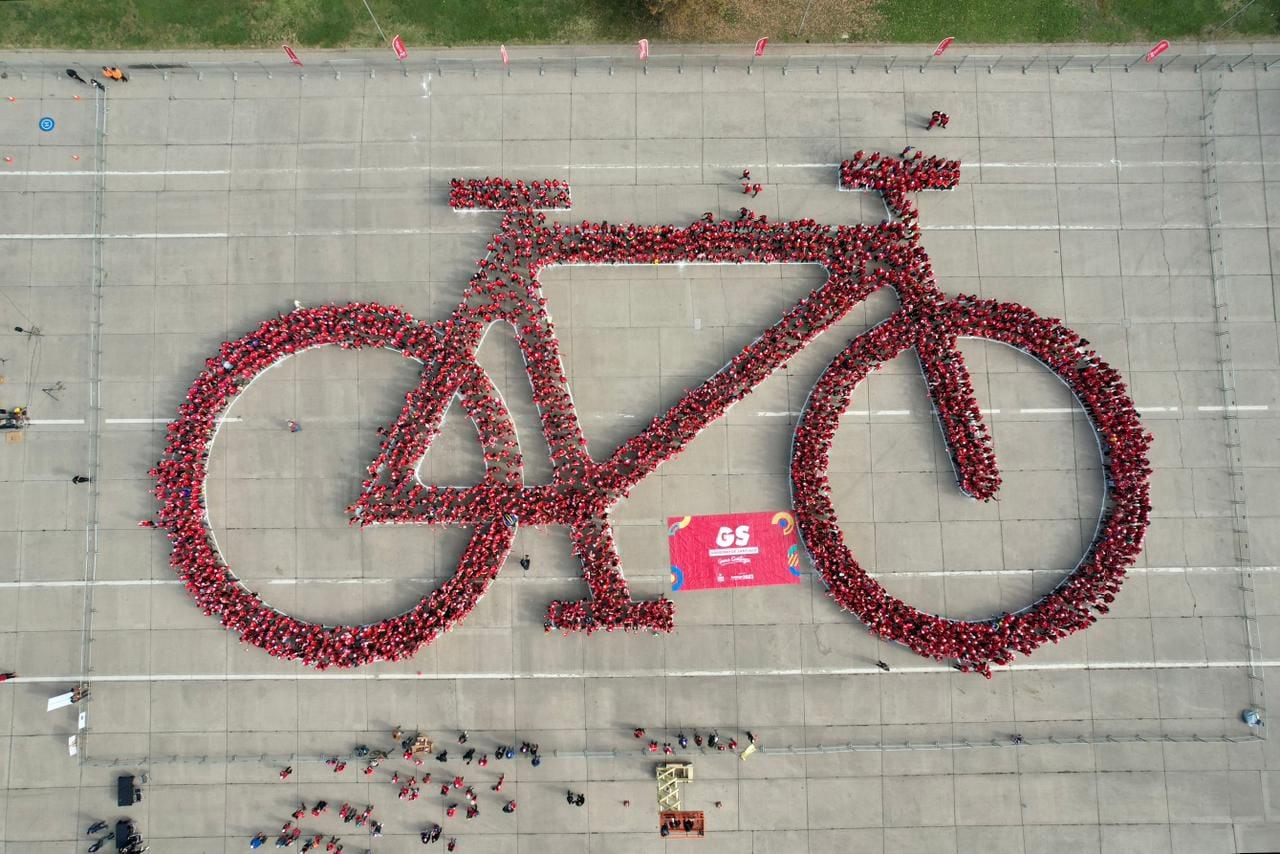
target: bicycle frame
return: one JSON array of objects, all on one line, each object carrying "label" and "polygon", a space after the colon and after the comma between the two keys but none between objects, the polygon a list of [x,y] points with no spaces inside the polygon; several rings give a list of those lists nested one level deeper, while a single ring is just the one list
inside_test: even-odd
[{"label": "bicycle frame", "polygon": [[[609,508],[665,461],[678,454],[703,429],[878,288],[893,287],[903,305],[894,316],[919,326],[929,323],[929,310],[943,298],[927,272],[927,259],[910,238],[915,209],[903,193],[891,193],[889,200],[902,223],[828,227],[809,221],[770,223],[763,217],[746,216],[736,221],[705,219],[686,228],[627,224],[587,231],[551,224],[525,185],[489,180],[454,184],[454,207],[504,210],[503,219],[460,304],[443,329],[438,357],[424,372],[421,395],[388,431],[387,443],[404,462],[422,459],[453,398],[460,397],[486,448],[486,480],[472,487],[422,486],[411,471],[389,471],[381,458],[370,469],[371,480],[351,511],[360,524],[423,523],[475,526],[503,518],[508,524],[566,525],[593,597],[588,601],[551,604],[547,628],[671,630],[671,602],[632,602],[607,518]],[[552,266],[603,263],[634,255],[642,247],[637,263],[820,263],[829,271],[828,281],[788,311],[727,364],[601,462],[591,459],[574,407],[545,404],[571,401],[552,322],[538,283],[539,272]],[[479,413],[480,400],[494,400],[493,388],[473,360],[484,330],[493,322],[508,322],[520,337],[522,353],[542,353],[542,360],[524,360],[554,467],[550,485],[523,487],[521,457],[511,449],[515,430],[505,426],[488,437],[479,423],[510,422],[506,410]],[[935,397],[933,406],[943,420],[975,426],[990,445],[971,386],[961,405]],[[998,485],[998,477],[984,477],[966,460],[955,461],[962,486],[975,497],[989,498]],[[944,358],[963,365],[959,350],[934,348],[919,351],[932,396]],[[957,164],[938,164],[932,177],[939,190],[953,186],[958,178]],[[551,210],[567,208],[566,188],[547,201]]]}]

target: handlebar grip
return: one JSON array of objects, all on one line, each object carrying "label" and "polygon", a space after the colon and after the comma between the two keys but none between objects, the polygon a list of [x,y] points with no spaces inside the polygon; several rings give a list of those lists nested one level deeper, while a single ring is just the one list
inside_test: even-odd
[{"label": "handlebar grip", "polygon": [[450,183],[449,205],[456,210],[506,210],[567,209],[571,207],[571,198],[568,182],[555,179],[536,181],[527,184],[523,181],[488,177],[476,179],[452,179]]}]

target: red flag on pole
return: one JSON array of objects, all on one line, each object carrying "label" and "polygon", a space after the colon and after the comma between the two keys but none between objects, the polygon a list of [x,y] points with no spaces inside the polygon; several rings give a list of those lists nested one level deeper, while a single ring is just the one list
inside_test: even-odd
[{"label": "red flag on pole", "polygon": [[1144,60],[1148,63],[1153,62],[1158,56],[1170,47],[1170,43],[1166,40],[1160,40],[1146,55]]},{"label": "red flag on pole", "polygon": [[500,45],[500,53],[503,64],[505,65],[509,63],[509,57],[508,52],[505,45]]},{"label": "red flag on pole", "polygon": [[941,56],[946,49],[955,41],[955,37],[947,37],[938,44],[933,53],[933,57]]},{"label": "red flag on pole", "polygon": [[764,55],[768,41],[768,37],[758,39],[756,43],[754,53],[755,57],[760,57]]},{"label": "red flag on pole", "polygon": [[294,50],[287,44],[283,44],[282,48],[292,63],[298,66],[302,66],[303,64],[298,57]]},{"label": "red flag on pole", "polygon": [[401,36],[397,34],[392,40],[392,46],[398,59],[404,61],[407,57],[407,51]]},{"label": "red flag on pole", "polygon": [[638,41],[638,54],[640,60],[647,60],[649,56],[649,41],[647,38],[643,38]]}]

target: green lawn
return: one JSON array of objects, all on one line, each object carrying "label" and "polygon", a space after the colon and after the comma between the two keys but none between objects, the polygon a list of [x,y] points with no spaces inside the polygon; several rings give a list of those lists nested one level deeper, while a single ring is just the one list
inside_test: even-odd
[{"label": "green lawn", "polygon": [[[273,47],[285,41],[301,46],[376,46],[381,40],[360,0],[0,0],[0,47],[81,48]],[[963,42],[1107,42],[1204,36],[1249,0],[850,0],[868,12],[871,30],[854,38],[874,42],[933,42],[947,34]],[[646,0],[369,0],[388,34],[401,33],[410,46],[508,43],[627,42],[644,35],[662,41],[662,22],[649,12]],[[1257,0],[1227,28],[1212,37],[1280,34],[1280,0]],[[697,14],[708,18],[706,33],[730,31],[712,25],[741,16],[730,0],[680,0],[697,6]],[[836,41],[851,28],[822,16],[808,20],[803,36],[814,41]],[[784,42],[797,23],[780,12],[775,27],[763,27],[773,39]]]},{"label": "green lawn", "polygon": [[[1222,23],[1248,2],[1223,2],[1219,0],[960,0],[879,0],[885,42],[931,42],[946,34],[967,42],[1124,42],[1207,35],[1210,29]],[[1257,0],[1226,28],[1213,36],[1274,35],[1280,32],[1280,0]]]}]

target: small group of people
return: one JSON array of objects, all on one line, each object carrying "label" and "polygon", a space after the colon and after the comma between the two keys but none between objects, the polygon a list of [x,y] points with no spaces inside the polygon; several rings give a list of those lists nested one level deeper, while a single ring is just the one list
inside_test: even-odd
[{"label": "small group of people", "polygon": [[[704,739],[701,733],[694,731],[692,742],[695,748],[700,749],[704,747],[719,751],[736,752],[739,744],[735,736],[726,740],[721,738],[717,730],[712,729]],[[679,731],[675,738],[675,746],[669,741],[663,741],[660,746],[658,740],[649,738],[647,742],[648,753],[656,753],[660,751],[665,755],[673,755],[677,749],[688,750],[691,741],[684,731]],[[631,732],[636,739],[647,739],[647,730],[643,727],[637,727]],[[748,730],[745,734],[749,744],[757,744],[757,736]]]},{"label": "small group of people", "polygon": [[[303,836],[302,820],[307,817],[318,818],[327,812],[327,802],[321,800],[310,811],[304,802],[283,825],[275,840],[275,848],[292,848]],[[370,838],[382,837],[383,827],[381,822],[371,820],[372,804],[362,810],[345,803],[338,814],[346,824],[354,823],[358,826],[367,828]],[[327,854],[342,854],[344,847],[340,837],[331,834],[325,842],[326,833],[307,833],[307,837],[299,847],[300,852],[323,851]],[[251,849],[262,848],[269,840],[269,835],[259,832],[248,841]]]},{"label": "small group of people", "polygon": [[[67,77],[84,85],[89,85],[96,89],[105,90],[104,85],[96,78],[91,77],[87,81],[75,68],[68,68],[64,70]],[[109,80],[116,82],[128,82],[128,77],[119,67],[112,65],[102,66],[101,72],[103,76]]]},{"label": "small group of people", "polygon": [[[433,844],[439,842],[442,836],[443,828],[438,824],[432,824],[429,828],[425,829],[420,832],[420,840],[421,844]],[[457,846],[457,839],[452,837],[446,843],[446,851],[454,851]]]},{"label": "small group of people", "polygon": [[[352,751],[352,757],[365,763],[364,776],[373,777],[380,772],[389,776],[385,779],[398,789],[400,800],[417,801],[421,796],[421,787],[433,785],[433,773],[420,770],[437,745],[423,733],[408,733],[398,726],[391,731],[393,750],[373,749],[364,744],[357,744]],[[446,769],[438,780],[447,818],[456,817],[464,800],[466,819],[473,820],[480,815],[480,794],[474,781],[469,785],[461,770],[455,773]],[[304,819],[321,819],[330,812],[330,804],[323,799],[311,804],[300,803],[278,833],[275,843],[279,848],[291,848],[305,836],[301,825]],[[373,818],[374,805],[362,808],[345,802],[336,813],[344,824],[366,828],[373,839],[383,835],[383,824]],[[513,744],[500,744],[492,752],[494,759],[513,759],[518,755],[529,756],[534,767],[540,765],[539,744],[523,740],[518,747]],[[331,836],[325,844],[325,833],[316,833],[303,840],[299,850],[307,852],[323,850],[327,854],[338,854],[344,849],[340,837]],[[461,755],[464,764],[486,768],[491,755],[468,744],[469,734],[464,731],[457,735],[458,744],[466,749]],[[441,839],[443,827],[432,825],[419,832],[422,844],[433,844]],[[349,765],[343,757],[335,756],[324,760],[338,774]],[[501,808],[507,815],[516,812],[518,805],[515,799],[504,795]],[[250,848],[259,848],[270,840],[266,833],[258,833],[250,841]],[[507,774],[501,773],[489,788],[496,793],[502,792]],[[443,749],[433,755],[438,763],[450,762],[449,751]],[[293,774],[293,766],[287,766],[277,773],[280,780],[288,780]],[[410,767],[383,767],[383,763],[394,764],[397,753]],[[450,838],[446,847],[453,852],[458,842]]]},{"label": "small group of people", "polygon": [[692,818],[672,816],[666,819],[661,823],[659,832],[662,837],[668,837],[674,831],[681,830],[687,833],[692,833],[697,825]]}]

